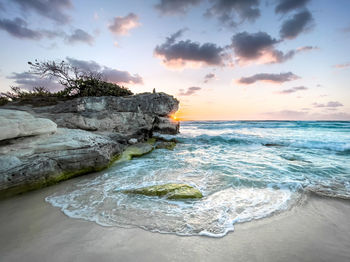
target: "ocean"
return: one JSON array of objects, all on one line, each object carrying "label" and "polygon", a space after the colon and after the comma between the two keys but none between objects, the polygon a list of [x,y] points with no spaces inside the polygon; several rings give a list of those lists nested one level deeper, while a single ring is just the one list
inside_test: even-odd
[{"label": "ocean", "polygon": [[[116,164],[102,172],[87,176],[76,183],[47,197],[46,201],[59,208],[69,217],[93,221],[103,226],[138,227],[154,232],[171,233],[182,235],[203,235],[213,237],[221,237],[232,231],[237,223],[250,222],[272,216],[295,208],[307,201],[311,194],[323,197],[350,199],[350,122],[286,121],[195,121],[181,123],[180,135],[172,136],[163,136],[167,138],[176,138],[178,143],[174,150],[158,149],[142,157]],[[204,197],[198,200],[168,200],[163,198],[125,194],[121,190],[161,184],[165,183],[184,183],[196,187],[203,193]]]}]

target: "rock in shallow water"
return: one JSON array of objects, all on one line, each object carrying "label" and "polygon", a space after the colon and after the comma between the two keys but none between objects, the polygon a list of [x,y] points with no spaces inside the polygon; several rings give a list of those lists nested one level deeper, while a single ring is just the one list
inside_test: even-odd
[{"label": "rock in shallow water", "polygon": [[149,143],[140,143],[128,147],[124,150],[120,159],[119,158],[119,162],[122,161],[130,160],[134,157],[138,157],[146,154],[150,152],[154,149],[153,145]]},{"label": "rock in shallow water", "polygon": [[176,142],[172,141],[159,141],[161,142],[157,142],[156,147],[156,149],[164,149],[173,150],[175,148],[176,144]]},{"label": "rock in shallow water", "polygon": [[168,199],[195,199],[202,198],[203,196],[201,192],[197,189],[191,186],[184,184],[178,184],[170,183],[168,184],[158,185],[140,188],[121,191],[124,193],[136,194],[140,194],[148,196],[157,196],[161,197],[165,196]]}]

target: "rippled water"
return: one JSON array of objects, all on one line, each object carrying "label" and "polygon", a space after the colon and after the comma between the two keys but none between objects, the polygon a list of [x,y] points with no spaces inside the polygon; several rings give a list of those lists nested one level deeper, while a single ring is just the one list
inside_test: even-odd
[{"label": "rippled water", "polygon": [[[174,233],[182,235],[205,235],[217,237],[225,235],[228,231],[232,231],[235,223],[245,222],[269,216],[289,209],[295,205],[311,191],[321,195],[350,199],[350,122],[318,122],[236,121],[212,122],[181,122],[181,133],[175,137],[180,141],[173,151],[162,149],[156,150],[145,156],[115,165],[99,175],[92,178],[88,177],[77,184],[46,198],[49,203],[62,209],[65,214],[71,217],[89,220],[105,226],[140,227],[152,231]],[[198,200],[175,201],[162,198],[123,194],[117,190],[161,184],[170,182],[189,184],[201,190],[205,198]]]}]

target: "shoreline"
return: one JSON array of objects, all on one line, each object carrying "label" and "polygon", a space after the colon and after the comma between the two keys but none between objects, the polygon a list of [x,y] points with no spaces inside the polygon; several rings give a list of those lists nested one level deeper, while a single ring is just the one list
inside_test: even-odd
[{"label": "shoreline", "polygon": [[[147,144],[147,140],[152,138],[153,133],[177,134],[179,130],[179,122],[171,120],[171,115],[177,111],[179,102],[172,96],[162,93],[142,93],[128,96],[98,96],[80,97],[63,101],[57,101],[52,105],[38,105],[34,103],[21,103],[21,100],[10,102],[0,108],[0,199],[16,194],[41,188],[77,176],[93,172],[97,172],[110,166],[121,155],[125,155],[124,150],[129,151],[130,155],[125,157],[139,156],[146,152],[142,143]],[[127,145],[134,150],[126,149]]]},{"label": "shoreline", "polygon": [[0,253],[3,261],[94,261],[98,259],[102,261],[136,261],[141,259],[145,261],[181,261],[185,258],[192,261],[350,261],[350,225],[348,221],[350,214],[350,202],[345,200],[322,197],[311,194],[307,196],[307,200],[287,211],[265,218],[250,222],[236,224],[234,231],[221,238],[214,238],[203,236],[181,236],[173,234],[155,233],[139,228],[104,227],[92,222],[67,217],[59,208],[55,208],[45,201],[45,197],[62,188],[72,183],[76,183],[85,177],[77,177],[46,188],[41,189],[0,201],[0,233],[2,237],[0,241]]}]

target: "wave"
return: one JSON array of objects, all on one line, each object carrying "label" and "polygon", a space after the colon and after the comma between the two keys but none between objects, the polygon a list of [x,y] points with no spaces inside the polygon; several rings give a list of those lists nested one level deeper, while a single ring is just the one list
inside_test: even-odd
[{"label": "wave", "polygon": [[350,130],[350,121],[191,121],[189,122],[183,122],[181,125],[184,127],[193,127],[204,130],[212,130],[235,129],[253,128],[262,129],[311,129],[315,128],[320,129],[329,129],[331,130],[340,128],[344,130]]},{"label": "wave", "polygon": [[315,149],[331,151],[341,153],[346,155],[350,153],[350,143],[344,142],[328,142],[311,140],[307,141],[303,140],[297,141],[290,141],[276,140],[264,138],[256,136],[235,134],[231,132],[230,134],[216,135],[211,135],[203,134],[195,136],[185,136],[177,138],[179,141],[185,143],[217,145],[217,144],[240,145],[259,145],[269,147],[288,147],[306,149]]},{"label": "wave", "polygon": [[[234,230],[235,224],[256,220],[289,210],[308,198],[312,194],[343,199],[350,199],[350,134],[347,130],[350,122],[290,122],[286,121],[260,122],[242,122],[235,121],[217,122],[186,122],[181,128],[181,133],[175,136],[179,144],[171,151],[154,150],[149,155],[113,166],[102,174],[65,188],[63,192],[47,197],[46,201],[59,208],[68,216],[93,221],[104,226],[139,227],[153,232],[170,233],[181,235],[203,235],[211,237],[221,237]],[[115,189],[137,188],[150,185],[169,183],[184,183],[194,186],[202,192],[204,197],[197,200],[176,201],[163,198],[124,194]],[[274,126],[278,128],[264,128]],[[171,138],[161,134],[162,137]]]}]

